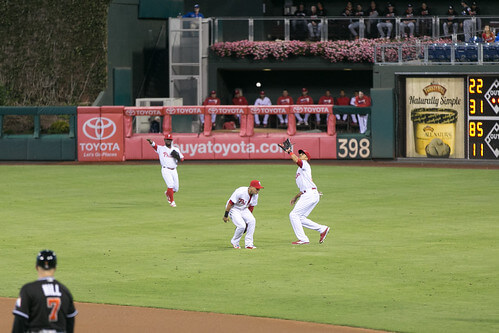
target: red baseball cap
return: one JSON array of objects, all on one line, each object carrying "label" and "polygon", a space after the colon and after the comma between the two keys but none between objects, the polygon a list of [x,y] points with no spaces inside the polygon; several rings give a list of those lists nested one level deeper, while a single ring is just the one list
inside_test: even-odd
[{"label": "red baseball cap", "polygon": [[217,91],[213,90],[209,93],[212,94],[216,94],[216,92]]},{"label": "red baseball cap", "polygon": [[302,92],[307,92],[308,91],[307,88],[302,88]]},{"label": "red baseball cap", "polygon": [[241,93],[240,92],[240,90],[239,89],[235,89],[234,93],[237,94]]},{"label": "red baseball cap", "polygon": [[306,155],[309,161],[310,159],[311,161],[311,156],[309,152],[307,150],[303,150],[301,148],[298,152],[299,154],[303,154],[302,153]]},{"label": "red baseball cap", "polygon": [[252,180],[250,184],[251,187],[255,187],[256,189],[260,189],[265,188],[261,185],[260,181],[256,180]]},{"label": "red baseball cap", "polygon": [[173,140],[173,136],[170,134],[166,134],[165,136],[164,134],[164,139],[171,140]]},{"label": "red baseball cap", "polygon": [[260,91],[260,95],[265,95],[265,91],[261,90],[263,91]]}]

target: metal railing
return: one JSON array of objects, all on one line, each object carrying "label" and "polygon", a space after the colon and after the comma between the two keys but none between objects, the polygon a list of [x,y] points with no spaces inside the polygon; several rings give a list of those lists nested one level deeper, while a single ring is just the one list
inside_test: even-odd
[{"label": "metal railing", "polygon": [[454,16],[455,21],[448,24],[448,16],[413,16],[409,21],[403,17],[388,18],[380,17],[371,18],[366,16],[360,18],[339,16],[321,17],[314,19],[291,16],[269,17],[213,17],[213,36],[212,43],[245,40],[253,41],[296,40],[324,41],[331,40],[345,40],[357,38],[373,38],[386,37],[392,39],[400,39],[412,35],[416,37],[428,36],[435,39],[443,37],[453,38],[453,41],[466,41],[480,33],[485,25],[490,25],[492,30],[499,29],[499,17],[495,16]]},{"label": "metal railing", "polygon": [[499,43],[440,43],[408,45],[403,43],[388,43],[374,46],[375,57],[374,58],[376,64],[386,65],[403,64],[407,64],[411,63],[416,64],[499,64]]}]

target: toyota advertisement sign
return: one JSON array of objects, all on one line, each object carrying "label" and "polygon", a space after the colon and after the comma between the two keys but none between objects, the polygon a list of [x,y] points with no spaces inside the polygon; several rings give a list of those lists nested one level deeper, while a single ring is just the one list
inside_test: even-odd
[{"label": "toyota advertisement sign", "polygon": [[78,110],[78,161],[124,161],[123,129],[123,108],[107,107],[80,107]]}]

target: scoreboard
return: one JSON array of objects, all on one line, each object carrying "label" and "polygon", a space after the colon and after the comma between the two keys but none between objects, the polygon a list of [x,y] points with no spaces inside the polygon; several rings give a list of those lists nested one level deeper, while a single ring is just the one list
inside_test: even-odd
[{"label": "scoreboard", "polygon": [[467,143],[468,159],[499,159],[499,75],[495,75],[475,75],[467,77],[467,85],[466,89],[467,93]]}]

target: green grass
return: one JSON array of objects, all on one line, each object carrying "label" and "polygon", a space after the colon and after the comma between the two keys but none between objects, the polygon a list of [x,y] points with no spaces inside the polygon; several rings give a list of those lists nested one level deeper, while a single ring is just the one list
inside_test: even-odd
[{"label": "green grass", "polygon": [[[34,261],[37,251],[44,248],[54,249],[60,258],[57,277],[71,289],[77,301],[120,304],[262,316],[408,332],[493,332],[499,330],[497,311],[499,307],[499,226],[498,221],[499,171],[450,169],[334,166],[313,165],[313,176],[324,196],[311,215],[312,220],[332,226],[332,231],[324,244],[318,244],[318,233],[307,229],[312,244],[298,248],[290,244],[295,238],[288,219],[289,201],[297,191],[294,181],[295,167],[290,165],[200,165],[186,164],[179,168],[181,187],[175,198],[178,206],[175,210],[169,207],[164,196],[164,184],[158,165],[83,165],[49,166],[38,165],[0,166],[0,296],[15,297],[22,284],[35,278]],[[229,243],[235,227],[222,221],[225,202],[236,187],[246,185],[257,177],[265,187],[254,213],[257,220],[255,239],[256,250],[234,250]]]}]

